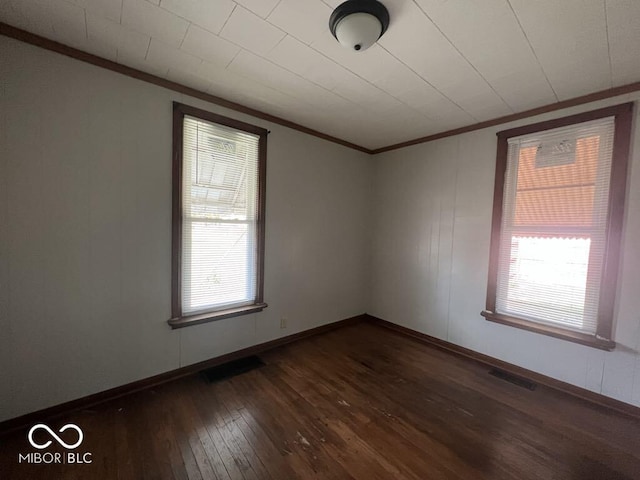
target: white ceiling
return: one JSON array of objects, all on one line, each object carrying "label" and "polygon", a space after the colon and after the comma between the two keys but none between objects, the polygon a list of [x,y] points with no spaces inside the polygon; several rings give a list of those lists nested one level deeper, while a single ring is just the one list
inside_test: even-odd
[{"label": "white ceiling", "polygon": [[383,0],[391,15],[390,28],[375,46],[359,54],[343,49],[328,32],[328,19],[338,0],[0,0],[0,21],[96,55],[133,67],[286,119],[370,149],[374,149],[640,80],[640,0]]}]

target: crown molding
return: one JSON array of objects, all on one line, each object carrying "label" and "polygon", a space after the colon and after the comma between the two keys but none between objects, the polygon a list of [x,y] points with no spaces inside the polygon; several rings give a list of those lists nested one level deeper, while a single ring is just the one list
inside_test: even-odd
[{"label": "crown molding", "polygon": [[12,26],[0,22],[0,35],[8,37],[94,65],[127,76],[140,80],[183,94],[196,98],[245,114],[299,131],[364,153],[371,154],[372,150],[336,137],[329,135],[282,118],[208,93],[126,66],[57,42]]},{"label": "crown molding", "polygon": [[183,94],[196,98],[245,114],[280,125],[371,155],[387,152],[444,138],[499,125],[563,109],[634,92],[640,91],[640,81],[600,91],[535,108],[422,137],[374,149],[367,148],[296,123],[226,99],[129,67],[54,41],[7,24],[0,22],[0,35],[8,37],[88,63]]},{"label": "crown molding", "polygon": [[596,92],[566,100],[489,120],[427,136],[371,150],[372,155],[386,152],[436,140],[469,132],[503,124],[547,113],[593,102],[635,92],[640,90],[640,82],[633,83]]}]

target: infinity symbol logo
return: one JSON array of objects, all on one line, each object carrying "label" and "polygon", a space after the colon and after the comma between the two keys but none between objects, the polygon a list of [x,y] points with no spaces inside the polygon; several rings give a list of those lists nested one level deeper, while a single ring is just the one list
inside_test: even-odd
[{"label": "infinity symbol logo", "polygon": [[82,443],[83,439],[83,432],[76,424],[69,424],[65,425],[58,431],[61,433],[69,429],[75,430],[78,434],[78,439],[76,443],[72,444],[67,444],[53,431],[45,424],[35,424],[30,430],[28,434],[28,440],[33,447],[37,449],[45,449],[53,442],[50,440],[42,444],[36,443],[33,439],[33,433],[39,429],[43,429],[47,431],[59,444],[68,449],[74,449]]}]

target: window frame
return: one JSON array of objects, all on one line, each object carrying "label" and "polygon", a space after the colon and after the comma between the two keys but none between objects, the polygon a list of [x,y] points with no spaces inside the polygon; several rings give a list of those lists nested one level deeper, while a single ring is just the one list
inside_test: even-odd
[{"label": "window frame", "polygon": [[[486,309],[480,313],[486,320],[605,350],[612,350],[616,345],[613,339],[613,326],[615,302],[621,247],[628,164],[630,149],[634,102],[622,104],[498,132],[493,209],[486,303]],[[503,201],[505,190],[505,181],[508,158],[508,142],[510,138],[577,124],[606,117],[614,117],[614,134],[611,171],[608,206],[605,253],[598,308],[597,329],[595,335],[570,330],[555,326],[542,324],[514,316],[496,313],[496,303]]]},{"label": "window frame", "polygon": [[[264,301],[264,268],[265,234],[267,140],[268,130],[237,120],[177,102],[173,102],[173,136],[172,171],[172,313],[168,324],[174,329],[257,312],[261,311],[268,306]],[[258,153],[258,203],[256,223],[257,254],[256,269],[256,296],[253,304],[224,309],[208,311],[190,315],[182,315],[182,239],[183,217],[182,192],[183,154],[183,127],[185,115],[259,136]]]}]

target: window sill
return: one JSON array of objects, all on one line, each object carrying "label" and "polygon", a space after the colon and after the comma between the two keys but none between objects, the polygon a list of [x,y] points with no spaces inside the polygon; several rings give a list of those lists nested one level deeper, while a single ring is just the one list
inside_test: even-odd
[{"label": "window sill", "polygon": [[480,313],[486,320],[549,336],[603,350],[610,351],[614,349],[616,345],[614,341],[596,337],[597,336],[567,330],[557,327],[535,323],[519,318],[507,315],[490,312],[485,310]]},{"label": "window sill", "polygon": [[211,322],[213,321],[254,313],[259,312],[268,306],[266,303],[259,303],[250,305],[194,315],[175,318],[168,320],[168,324],[174,329]]}]

